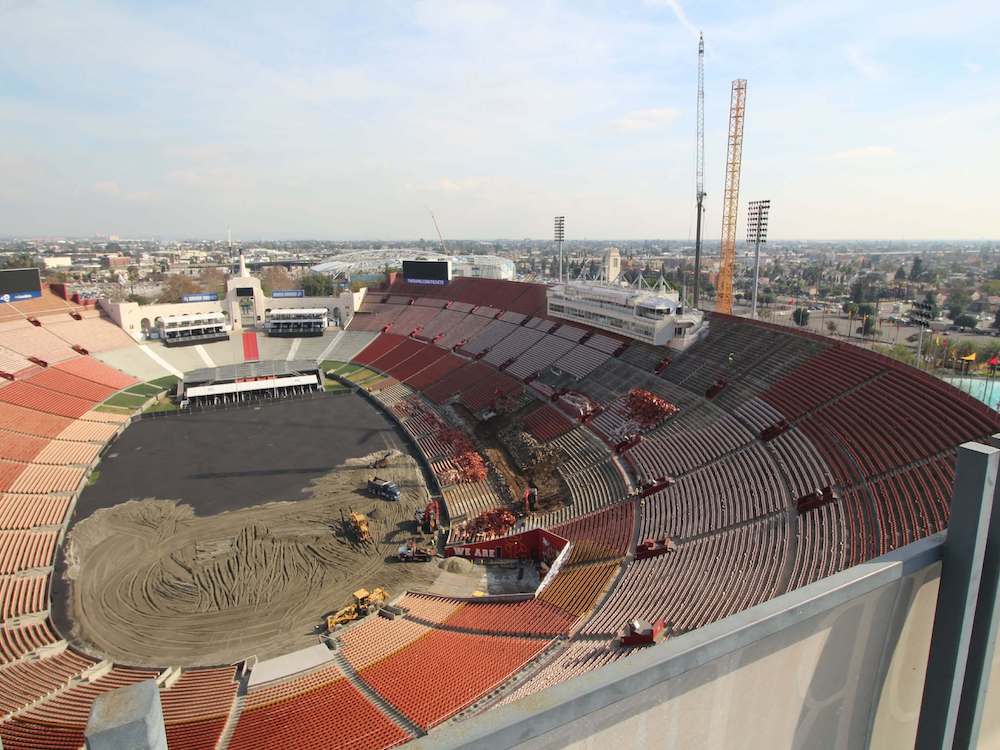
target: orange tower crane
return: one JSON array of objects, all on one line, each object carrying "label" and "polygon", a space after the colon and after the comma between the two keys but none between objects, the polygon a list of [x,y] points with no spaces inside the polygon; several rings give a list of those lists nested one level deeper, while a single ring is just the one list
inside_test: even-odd
[{"label": "orange tower crane", "polygon": [[729,133],[722,221],[721,262],[717,290],[716,311],[728,314],[732,314],[736,233],[738,210],[746,94],[746,79],[736,79],[732,84]]}]

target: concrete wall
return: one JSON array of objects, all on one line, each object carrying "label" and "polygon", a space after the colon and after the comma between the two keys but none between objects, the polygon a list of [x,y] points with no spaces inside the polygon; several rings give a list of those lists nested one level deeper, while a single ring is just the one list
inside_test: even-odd
[{"label": "concrete wall", "polygon": [[[414,747],[457,748],[489,747],[540,750],[549,748],[682,747],[704,749],[753,748],[913,748],[940,575],[941,534],[768,602],[532,696],[439,731],[412,743]],[[980,747],[995,747],[1000,721],[1000,696],[994,688]]]}]

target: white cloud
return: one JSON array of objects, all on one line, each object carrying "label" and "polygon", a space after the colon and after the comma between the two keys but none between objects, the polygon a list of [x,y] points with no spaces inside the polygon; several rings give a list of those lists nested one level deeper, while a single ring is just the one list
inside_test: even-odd
[{"label": "white cloud", "polygon": [[974,75],[981,73],[984,69],[983,65],[977,62],[973,61],[965,61],[962,66],[970,73]]},{"label": "white cloud", "polygon": [[635,110],[629,112],[613,122],[613,126],[620,130],[627,131],[646,130],[660,128],[670,124],[680,115],[677,109],[669,107],[660,107]]},{"label": "white cloud", "polygon": [[696,40],[699,36],[699,29],[691,22],[679,0],[645,0],[647,5],[666,7],[670,9],[674,14],[677,20],[685,30],[686,29]]},{"label": "white cloud", "polygon": [[853,148],[837,152],[832,155],[833,159],[848,160],[862,160],[891,158],[897,155],[896,148],[889,146],[885,146],[872,145],[868,146]]},{"label": "white cloud", "polygon": [[859,73],[865,78],[871,81],[883,81],[887,79],[888,75],[887,67],[872,58],[867,52],[856,46],[853,45],[848,47],[844,51],[845,57],[848,63]]}]

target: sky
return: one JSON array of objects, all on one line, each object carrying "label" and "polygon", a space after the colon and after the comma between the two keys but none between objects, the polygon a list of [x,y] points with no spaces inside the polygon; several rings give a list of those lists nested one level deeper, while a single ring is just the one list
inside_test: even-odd
[{"label": "sky", "polygon": [[432,210],[446,239],[549,238],[554,214],[565,214],[568,239],[694,238],[697,35],[705,34],[705,237],[719,239],[731,80],[748,79],[739,226],[742,236],[747,200],[771,199],[770,237],[777,239],[1000,239],[1000,4],[995,0],[748,3],[683,0],[479,2],[325,2],[305,3],[134,2],[0,0],[0,235],[44,235],[223,238],[230,226],[235,239],[409,239],[433,237]]}]

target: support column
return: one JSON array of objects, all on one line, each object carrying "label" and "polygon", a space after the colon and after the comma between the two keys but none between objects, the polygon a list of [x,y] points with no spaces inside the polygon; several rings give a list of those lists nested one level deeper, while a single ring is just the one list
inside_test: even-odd
[{"label": "support column", "polygon": [[[983,715],[985,697],[989,684],[1000,619],[1000,513],[1000,481],[993,492],[991,517],[989,522],[980,583],[968,654],[968,658],[953,748],[957,750],[964,750],[976,747]],[[993,435],[991,442],[994,447],[1000,448],[1000,435]]]},{"label": "support column", "polygon": [[956,477],[946,542],[942,554],[942,567],[927,669],[918,724],[915,750],[945,750],[951,748],[955,735],[982,569],[1000,454],[1000,449],[969,442],[959,447]]}]

